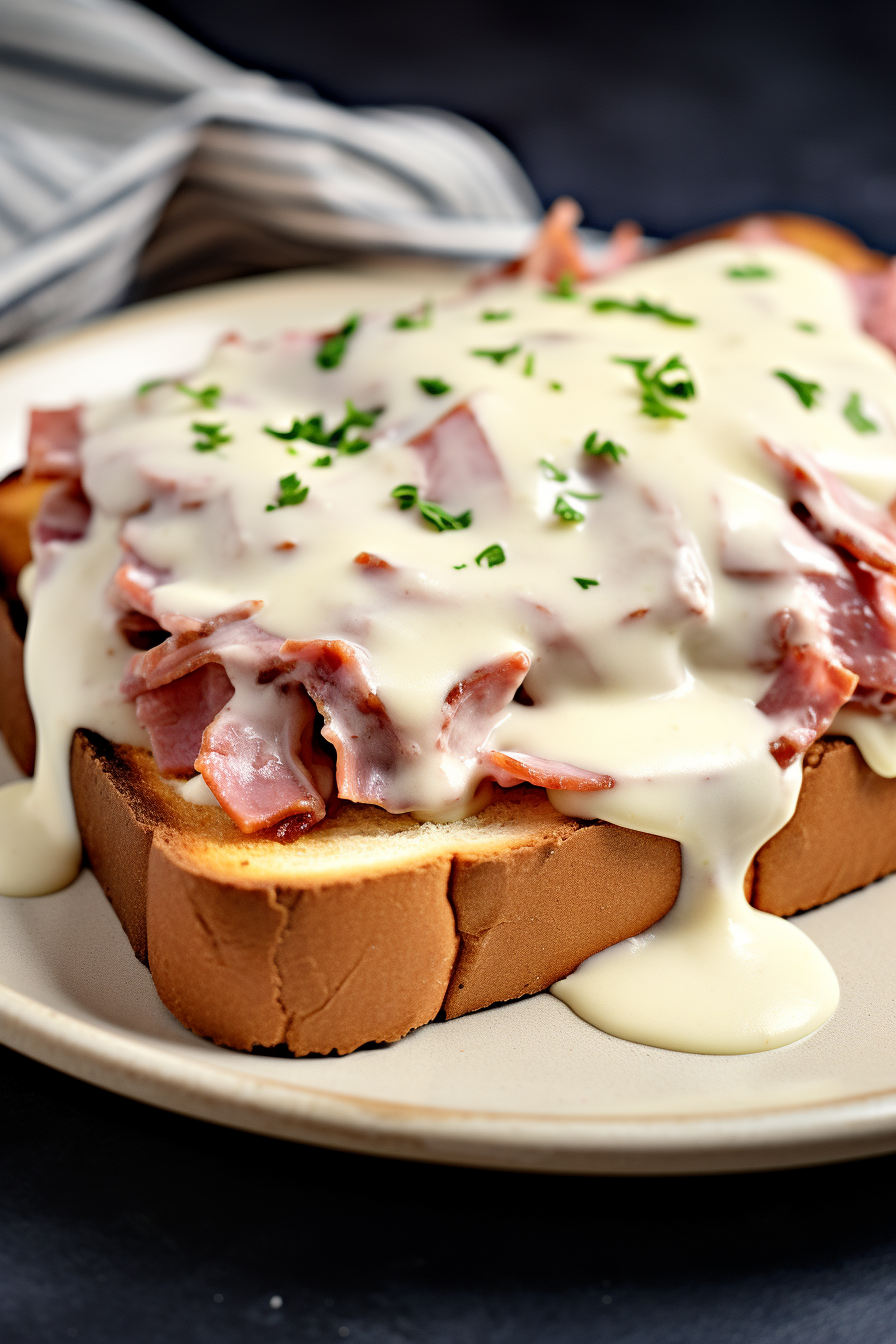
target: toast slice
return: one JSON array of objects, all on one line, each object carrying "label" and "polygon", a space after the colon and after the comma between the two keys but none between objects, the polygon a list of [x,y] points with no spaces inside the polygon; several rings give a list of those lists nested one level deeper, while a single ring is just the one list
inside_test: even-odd
[{"label": "toast slice", "polygon": [[[471,819],[440,825],[389,814],[375,807],[342,802],[319,827],[289,843],[242,834],[219,808],[188,802],[160,776],[149,751],[116,745],[82,729],[72,741],[72,787],[87,856],[139,958],[148,965],[163,1003],[191,1030],[232,1048],[284,1045],[295,1054],[348,1052],[369,1041],[393,1041],[442,1012],[449,1018],[545,989],[600,949],[645,930],[673,906],[681,877],[678,843],[601,822],[582,822],[559,815],[541,791],[520,784]],[[825,738],[806,754],[799,805],[793,819],[755,856],[747,891],[755,906],[782,916],[816,906],[896,870],[896,781],[878,778],[845,738]],[[29,768],[28,710],[22,677],[22,642],[5,607],[0,612],[0,686],[17,688],[0,699],[0,727],[23,768]]]}]

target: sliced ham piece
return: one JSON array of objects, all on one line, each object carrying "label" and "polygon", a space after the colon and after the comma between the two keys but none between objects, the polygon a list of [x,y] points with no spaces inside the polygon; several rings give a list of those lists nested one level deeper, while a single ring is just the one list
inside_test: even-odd
[{"label": "sliced ham piece", "polygon": [[185,778],[193,775],[206,728],[233,695],[234,687],[221,665],[211,663],[156,689],[143,692],[136,697],[135,705],[138,721],[148,731],[154,756],[159,769],[164,776]]},{"label": "sliced ham piece", "polygon": [[373,803],[394,810],[407,810],[396,806],[393,794],[399,767],[410,758],[376,691],[366,654],[362,649],[343,640],[291,640],[281,644],[280,657],[291,666],[293,675],[305,688],[324,719],[323,736],[336,748],[336,779],[339,796],[356,802]]},{"label": "sliced ham piece", "polygon": [[896,260],[891,260],[885,268],[874,272],[847,274],[846,278],[855,299],[861,324],[864,330],[891,350],[896,352]]},{"label": "sliced ham piece", "polygon": [[457,683],[446,697],[443,712],[443,722],[437,745],[439,749],[463,760],[476,760],[493,729],[497,718],[510,704],[530,667],[531,659],[524,651],[517,651],[491,661]]},{"label": "sliced ham piece", "polygon": [[468,508],[483,491],[503,495],[505,484],[500,465],[473,412],[465,402],[450,411],[409,443],[420,454],[426,479],[421,488],[421,495],[428,500],[459,510]]},{"label": "sliced ham piece", "polygon": [[596,278],[605,278],[643,259],[645,252],[642,227],[633,221],[625,220],[619,222],[612,231],[605,250],[599,260],[594,273]]},{"label": "sliced ham piece", "polygon": [[[266,634],[250,619],[261,607],[261,602],[253,601],[239,605],[205,622],[182,619],[177,622],[179,629],[161,644],[132,658],[120,690],[126,699],[132,699],[143,692],[171,682],[208,663],[222,661],[222,649],[227,646],[241,646],[250,650],[257,661],[259,678],[268,677],[272,667],[282,671],[277,655],[281,642],[279,638]],[[163,613],[159,620],[166,626],[173,624]]]},{"label": "sliced ham piece", "polygon": [[27,478],[43,477],[77,479],[81,473],[80,448],[83,437],[81,422],[82,407],[77,405],[69,408],[48,410],[36,409],[31,410],[25,474]]},{"label": "sliced ham piece", "polygon": [[226,705],[206,728],[195,764],[222,807],[244,834],[255,834],[289,818],[305,818],[308,829],[322,820],[327,808],[309,767],[302,759],[302,746],[312,734],[316,708],[297,684],[274,689],[281,702],[275,716],[262,715],[259,722],[251,722]]},{"label": "sliced ham piece", "polygon": [[592,270],[585,257],[577,233],[577,227],[582,217],[582,210],[575,201],[566,197],[561,197],[553,203],[544,218],[533,246],[523,261],[508,269],[522,273],[525,277],[553,284],[565,276],[581,281],[591,278]]},{"label": "sliced ham piece", "polygon": [[770,688],[758,703],[757,708],[770,717],[782,720],[782,730],[770,745],[771,754],[783,769],[812,744],[830,725],[836,713],[850,698],[858,683],[858,677],[815,646],[806,645],[788,649]]},{"label": "sliced ham piece", "polygon": [[609,775],[596,773],[525,753],[513,752],[489,751],[484,758],[492,768],[498,783],[506,788],[523,781],[543,788],[571,791],[593,791],[614,788],[615,780]]},{"label": "sliced ham piece", "polygon": [[847,670],[856,675],[861,686],[869,690],[896,692],[896,579],[860,564],[850,563],[844,577],[813,574],[806,580],[818,600],[827,634],[837,659]]},{"label": "sliced ham piece", "polygon": [[113,577],[108,593],[109,601],[126,611],[134,611],[148,618],[155,618],[152,593],[153,588],[170,578],[170,572],[150,565],[126,548],[124,559]]},{"label": "sliced ham piece", "polygon": [[43,495],[39,509],[31,528],[32,539],[39,546],[58,541],[66,543],[77,541],[86,533],[91,513],[91,506],[82,489],[79,478],[57,480]]},{"label": "sliced ham piece", "polygon": [[822,467],[807,453],[762,440],[762,446],[781,471],[788,487],[791,504],[800,506],[808,516],[807,525],[829,544],[840,548],[855,559],[896,575],[896,524],[886,511],[869,501]]}]

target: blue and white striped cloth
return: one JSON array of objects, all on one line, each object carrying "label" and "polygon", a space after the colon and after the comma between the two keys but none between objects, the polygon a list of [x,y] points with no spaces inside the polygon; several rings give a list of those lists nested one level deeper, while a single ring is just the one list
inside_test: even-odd
[{"label": "blue and white striped cloth", "polygon": [[[485,131],[456,116],[429,109],[374,108],[347,110],[318,99],[310,89],[242,70],[212,53],[151,12],[127,0],[0,0],[0,345],[47,332],[111,307],[126,295],[140,264],[144,292],[297,263],[341,249],[408,251],[464,258],[506,258],[520,253],[542,211],[536,195],[513,156]],[[140,256],[155,229],[150,252]]]}]

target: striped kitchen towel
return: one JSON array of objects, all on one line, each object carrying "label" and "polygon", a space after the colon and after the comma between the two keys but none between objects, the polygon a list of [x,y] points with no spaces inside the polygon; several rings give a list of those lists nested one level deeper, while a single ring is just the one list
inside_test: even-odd
[{"label": "striped kitchen towel", "polygon": [[103,311],[133,292],[136,272],[144,293],[327,257],[337,249],[414,252],[459,258],[505,258],[518,254],[530,237],[542,207],[514,157],[488,133],[460,117],[432,109],[370,108],[347,110],[321,100],[308,88],[239,69],[131,0],[0,0],[0,345],[47,332]]}]

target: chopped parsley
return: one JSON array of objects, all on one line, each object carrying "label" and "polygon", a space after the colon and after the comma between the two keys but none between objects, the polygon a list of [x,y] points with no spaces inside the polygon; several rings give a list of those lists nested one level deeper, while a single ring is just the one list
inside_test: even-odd
[{"label": "chopped parsley", "polygon": [[571,490],[567,490],[567,494],[574,498],[586,501],[602,499],[602,494],[598,492],[594,493],[588,493]]},{"label": "chopped parsley", "polygon": [[672,418],[686,419],[684,412],[669,404],[669,399],[689,400],[697,394],[690,371],[678,355],[674,355],[654,371],[649,370],[652,360],[614,357],[614,362],[630,366],[634,371],[641,390],[641,413],[656,419]]},{"label": "chopped parsley", "polygon": [[502,547],[498,544],[492,544],[486,548],[475,557],[476,564],[481,567],[484,561],[487,565],[489,569],[505,562],[506,556]]},{"label": "chopped parsley", "polygon": [[142,383],[136,390],[136,396],[141,397],[147,395],[148,393],[165,384],[169,380],[162,378],[155,378]]},{"label": "chopped parsley", "polygon": [[556,516],[566,523],[579,523],[585,521],[585,515],[573,507],[562,495],[558,495],[556,499],[553,511]]},{"label": "chopped parsley", "polygon": [[464,569],[468,567],[466,563],[461,564],[452,566],[453,569],[458,571]]},{"label": "chopped parsley", "polygon": [[359,327],[361,319],[360,314],[353,314],[346,321],[340,329],[322,338],[316,356],[316,362],[321,369],[328,370],[338,367],[345,355],[349,340]]},{"label": "chopped parsley", "polygon": [[557,279],[553,287],[545,292],[545,297],[566,300],[573,300],[577,298],[576,281],[575,275],[571,272],[563,272]]},{"label": "chopped parsley", "polygon": [[204,409],[215,409],[222,394],[222,389],[216,385],[210,385],[201,389],[193,389],[179,380],[175,385],[176,390],[192,398]]},{"label": "chopped parsley", "polygon": [[415,313],[398,314],[393,322],[393,328],[397,330],[407,330],[425,328],[431,326],[432,303],[428,301]]},{"label": "chopped parsley", "polygon": [[535,366],[535,354],[531,352],[526,355],[522,372],[524,377],[533,377]]},{"label": "chopped parsley", "polygon": [[331,455],[327,454],[318,457],[312,462],[312,466],[317,467],[329,467],[332,463],[332,459]]},{"label": "chopped parsley", "polygon": [[879,432],[879,426],[865,415],[862,410],[860,394],[854,391],[849,396],[842,410],[843,416],[856,432],[861,433]]},{"label": "chopped parsley", "polygon": [[584,452],[591,456],[612,458],[613,462],[618,463],[622,456],[628,455],[627,450],[622,446],[608,439],[599,442],[599,436],[597,431],[592,431],[586,438],[582,446]]},{"label": "chopped parsley", "polygon": [[600,298],[591,303],[592,310],[598,313],[623,312],[638,315],[653,316],[669,324],[683,326],[694,326],[698,320],[693,317],[675,312],[663,304],[654,303],[644,298],[639,298],[631,302],[612,298]]},{"label": "chopped parsley", "polygon": [[401,510],[407,510],[411,508],[416,504],[418,497],[418,487],[411,484],[400,484],[391,491],[390,497],[397,501]]},{"label": "chopped parsley", "polygon": [[419,499],[419,491],[417,486],[405,483],[397,486],[390,492],[390,497],[396,500],[400,509],[404,511],[417,506],[422,517],[440,532],[452,530],[463,530],[472,524],[472,512],[468,510],[457,516],[451,514],[437,503]]},{"label": "chopped parsley", "polygon": [[591,578],[574,576],[573,580],[578,586],[584,590],[595,586],[599,586],[599,580]]},{"label": "chopped parsley", "polygon": [[461,530],[469,527],[472,522],[472,510],[467,510],[459,515],[451,515],[441,506],[435,503],[426,501],[418,501],[418,506],[422,517],[440,532],[451,530]]},{"label": "chopped parsley", "polygon": [[548,384],[549,389],[556,392],[562,391],[564,386],[561,382],[557,381],[550,381]]},{"label": "chopped parsley", "polygon": [[192,446],[196,452],[211,452],[232,441],[232,436],[222,432],[225,428],[224,422],[217,424],[209,424],[193,422],[190,429],[199,436]]},{"label": "chopped parsley", "polygon": [[545,458],[540,458],[538,464],[542,469],[548,478],[560,482],[565,482],[568,478],[568,474],[557,467],[552,462]]},{"label": "chopped parsley", "polygon": [[438,378],[418,378],[417,381],[419,387],[427,394],[434,397],[443,395],[452,391],[451,385]]},{"label": "chopped parsley", "polygon": [[512,318],[513,314],[512,310],[484,310],[480,316],[480,320],[492,322],[508,320]]},{"label": "chopped parsley", "polygon": [[491,359],[495,364],[499,365],[519,352],[521,347],[518,343],[502,349],[475,349],[469,352],[472,356]]},{"label": "chopped parsley", "polygon": [[812,409],[817,401],[822,389],[820,384],[807,380],[803,380],[784,370],[774,370],[774,375],[788,385],[795,393],[802,404],[807,409]]},{"label": "chopped parsley", "polygon": [[809,333],[815,333],[819,330],[817,324],[809,321],[799,320],[794,323],[794,327],[798,330]]},{"label": "chopped parsley", "polygon": [[266,511],[273,511],[280,508],[295,506],[303,503],[309,493],[309,487],[302,484],[295,474],[292,473],[279,479],[279,492],[276,503],[266,505]]},{"label": "chopped parsley", "polygon": [[742,265],[729,267],[726,272],[728,278],[739,280],[757,280],[773,278],[774,273],[770,268],[758,263],[746,263]]},{"label": "chopped parsley", "polygon": [[[319,414],[310,417],[304,421],[296,417],[288,430],[279,430],[267,425],[263,426],[264,432],[279,440],[287,442],[303,440],[320,447],[334,448],[341,453],[352,455],[365,450],[370,446],[370,439],[358,436],[350,437],[350,431],[355,428],[371,428],[384,408],[375,408],[364,412],[347,399],[344,419],[331,431],[325,430],[323,416]],[[330,465],[319,461],[314,465]]]}]

